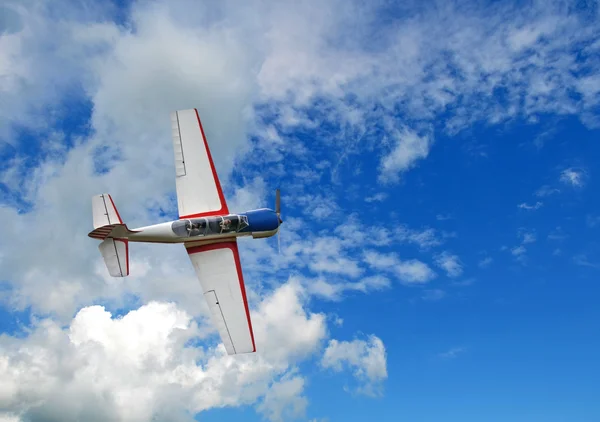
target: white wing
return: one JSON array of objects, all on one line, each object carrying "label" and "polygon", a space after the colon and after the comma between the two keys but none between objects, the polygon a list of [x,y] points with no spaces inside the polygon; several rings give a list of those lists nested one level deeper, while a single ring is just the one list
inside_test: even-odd
[{"label": "white wing", "polygon": [[171,120],[176,172],[176,186],[179,214],[180,218],[186,218],[229,213],[210,151],[201,123],[197,109],[190,109],[171,112]]},{"label": "white wing", "polygon": [[201,284],[203,291],[211,312],[212,319],[219,332],[228,354],[252,353],[256,351],[253,332],[243,278],[238,249],[236,240],[193,247],[189,247],[187,250]]}]

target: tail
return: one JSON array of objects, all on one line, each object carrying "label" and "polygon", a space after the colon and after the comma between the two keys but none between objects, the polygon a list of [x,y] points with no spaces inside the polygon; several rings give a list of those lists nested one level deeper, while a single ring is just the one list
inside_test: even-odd
[{"label": "tail", "polygon": [[129,258],[128,241],[127,236],[132,233],[122,221],[110,194],[100,194],[92,197],[93,224],[94,230],[89,233],[88,236],[95,239],[102,240],[99,247],[107,268],[111,276],[116,277],[124,277],[129,275]]}]

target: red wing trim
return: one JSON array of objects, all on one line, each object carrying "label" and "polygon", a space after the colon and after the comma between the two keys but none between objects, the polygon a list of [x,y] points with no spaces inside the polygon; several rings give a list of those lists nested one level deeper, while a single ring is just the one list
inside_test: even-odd
[{"label": "red wing trim", "polygon": [[193,109],[195,110],[199,126],[204,143],[213,176],[217,189],[219,198],[222,205],[221,209],[219,210],[200,213],[182,216],[178,217],[181,219],[194,218],[206,216],[221,215],[225,215],[229,214],[228,208],[216,170],[209,147],[197,109]]},{"label": "red wing trim", "polygon": [[108,196],[114,209],[117,216],[119,220],[120,224],[123,224],[123,222],[118,211],[110,194],[108,194]]},{"label": "red wing trim", "polygon": [[207,251],[228,248],[232,250],[236,267],[244,305],[253,346],[253,352],[256,352],[256,348],[255,343],[252,325],[250,317],[249,309],[241,265],[237,243],[236,241],[224,242],[198,246],[188,248],[187,251],[189,255]]}]

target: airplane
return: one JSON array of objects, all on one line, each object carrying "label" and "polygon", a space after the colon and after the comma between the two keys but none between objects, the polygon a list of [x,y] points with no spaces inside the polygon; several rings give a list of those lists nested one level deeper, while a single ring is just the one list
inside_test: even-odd
[{"label": "airplane", "polygon": [[112,277],[124,277],[129,275],[129,242],[172,243],[183,243],[197,275],[210,310],[212,322],[217,328],[228,355],[257,352],[237,244],[237,237],[267,238],[276,235],[282,222],[280,208],[280,191],[276,190],[275,210],[264,208],[252,210],[237,214],[230,213],[221,186],[197,109],[189,109],[171,112],[171,123],[176,175],[176,188],[179,219],[139,228],[130,229],[124,224],[111,196],[106,193],[92,197],[93,228],[87,236],[101,241],[99,248],[109,273]]}]

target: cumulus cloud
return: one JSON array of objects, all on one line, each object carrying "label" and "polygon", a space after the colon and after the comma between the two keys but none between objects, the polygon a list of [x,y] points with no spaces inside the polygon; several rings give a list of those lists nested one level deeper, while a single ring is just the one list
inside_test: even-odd
[{"label": "cumulus cloud", "polygon": [[151,302],[118,318],[100,306],[83,307],[65,330],[51,318],[37,321],[28,337],[22,338],[4,336],[1,340],[0,371],[3,386],[0,401],[3,408],[25,419],[61,412],[61,420],[104,420],[108,419],[141,420],[168,417],[171,411],[175,420],[192,420],[185,412],[195,413],[215,407],[251,404],[261,400],[257,408],[272,420],[280,420],[288,411],[297,416],[304,412],[306,401],[302,394],[304,382],[301,375],[293,373],[295,361],[318,350],[327,333],[324,315],[309,313],[303,308],[300,288],[292,283],[284,285],[263,300],[253,315],[259,354],[228,356],[220,342],[213,346],[197,347],[201,329],[190,315],[172,303]]},{"label": "cumulus cloud", "polygon": [[[303,182],[322,180],[322,174],[368,149],[381,155],[379,181],[394,182],[429,156],[433,121],[450,135],[481,121],[494,124],[518,115],[528,117],[541,113],[574,115],[590,126],[597,124],[591,112],[598,106],[597,81],[580,70],[597,68],[599,45],[588,42],[595,37],[595,27],[554,4],[533,4],[517,12],[502,3],[490,8],[444,4],[442,12],[415,4],[405,9],[407,18],[380,26],[378,3],[323,2],[317,15],[312,4],[291,1],[251,4],[233,1],[210,6],[188,0],[135,2],[120,11],[108,3],[36,2],[4,2],[0,46],[0,137],[17,151],[2,170],[2,181],[9,191],[0,209],[3,280],[9,280],[8,306],[52,316],[37,323],[26,338],[3,338],[3,404],[15,415],[93,420],[93,413],[112,420],[125,412],[131,417],[186,418],[179,410],[254,402],[262,394],[261,413],[275,419],[296,416],[305,407],[303,378],[287,369],[296,356],[275,346],[289,342],[302,357],[314,350],[314,338],[324,338],[320,316],[302,316],[298,297],[317,293],[291,283],[271,294],[282,270],[304,271],[323,280],[335,293],[385,288],[389,275],[405,283],[425,283],[436,276],[425,262],[383,254],[363,256],[362,249],[388,246],[397,240],[427,249],[441,244],[437,232],[372,226],[351,217],[331,232],[302,238],[302,219],[287,218],[281,257],[270,242],[240,242],[251,302],[258,305],[256,333],[263,343],[276,342],[257,362],[224,358],[220,347],[192,348],[176,343],[195,332],[204,339],[215,331],[202,323],[208,312],[188,259],[177,245],[135,245],[131,251],[132,276],[122,281],[108,278],[94,243],[85,236],[90,228],[89,197],[110,191],[128,225],[146,225],[176,213],[168,111],[191,107],[199,108],[216,164],[231,203],[243,208],[265,205],[273,179],[292,173]],[[140,348],[166,344],[163,356],[149,350],[149,361],[138,362],[134,345],[128,344],[131,380],[106,370],[115,357],[110,345],[121,344],[131,321],[138,321]],[[337,214],[340,206],[315,190],[291,193],[308,199],[307,215],[324,220]],[[306,322],[306,335],[288,339],[288,328],[274,319],[295,316]],[[112,307],[131,308],[131,296],[143,304],[119,320],[105,313]],[[162,314],[166,324],[151,328],[136,319],[141,314]],[[147,407],[124,409],[122,403],[139,398]],[[294,127],[312,132],[301,140],[289,135]],[[24,146],[23,132],[31,134],[38,144]],[[146,364],[156,371],[156,381],[140,370]],[[77,324],[94,324],[85,338]],[[52,245],[36,249],[35,259],[25,252],[33,245]],[[301,162],[297,168],[284,159],[292,155]],[[102,394],[115,382],[118,395]],[[566,180],[572,185],[581,180],[571,173]],[[369,48],[374,37],[380,40],[378,49]],[[90,307],[92,303],[106,303],[106,309]],[[88,377],[99,380],[98,386],[88,385]],[[174,386],[156,385],[175,378]],[[198,356],[205,361],[200,367],[192,361]],[[70,129],[68,117],[81,124]],[[65,401],[79,392],[80,401]],[[387,274],[366,274],[368,268]],[[290,398],[290,408],[279,405]],[[298,314],[286,314],[286,305]],[[498,88],[506,94],[498,101]],[[191,317],[200,321],[195,329]]]},{"label": "cumulus cloud", "polygon": [[339,372],[348,367],[353,372],[353,376],[358,383],[355,392],[368,395],[378,395],[382,393],[382,384],[387,378],[387,360],[385,347],[381,339],[371,334],[366,340],[360,339],[356,339],[352,341],[345,341],[331,340],[326,348],[321,361],[322,368],[327,368]]}]

